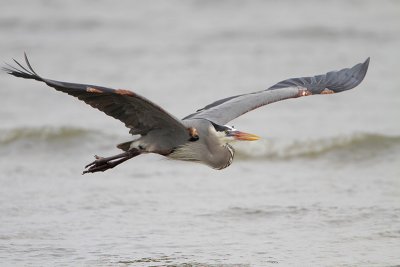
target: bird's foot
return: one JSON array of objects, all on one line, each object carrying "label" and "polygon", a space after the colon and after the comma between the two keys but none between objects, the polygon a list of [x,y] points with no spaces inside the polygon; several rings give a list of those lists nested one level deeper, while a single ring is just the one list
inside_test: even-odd
[{"label": "bird's foot", "polygon": [[82,174],[98,172],[103,172],[116,166],[121,163],[121,159],[111,160],[107,160],[107,158],[101,157],[95,155],[96,160],[92,162],[85,166],[85,169]]},{"label": "bird's foot", "polygon": [[140,154],[136,151],[129,151],[124,153],[109,157],[102,157],[95,155],[95,160],[87,165],[86,164],[85,169],[82,174],[98,172],[103,172],[116,166],[127,160]]}]

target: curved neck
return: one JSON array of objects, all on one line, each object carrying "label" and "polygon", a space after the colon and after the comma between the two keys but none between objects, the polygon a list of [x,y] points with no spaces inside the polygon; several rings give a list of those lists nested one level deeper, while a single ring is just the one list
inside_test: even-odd
[{"label": "curved neck", "polygon": [[232,162],[234,157],[234,153],[235,153],[234,149],[231,145],[227,144],[223,144],[225,145],[214,146],[207,160],[206,161],[207,164],[213,168],[220,170],[225,168],[229,166]]}]

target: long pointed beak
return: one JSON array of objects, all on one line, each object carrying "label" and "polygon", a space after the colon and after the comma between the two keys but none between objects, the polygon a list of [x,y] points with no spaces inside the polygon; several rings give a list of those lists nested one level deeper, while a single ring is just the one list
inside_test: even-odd
[{"label": "long pointed beak", "polygon": [[258,136],[253,134],[237,131],[236,130],[233,134],[233,135],[235,138],[235,139],[243,141],[253,141],[258,140],[261,138]]}]

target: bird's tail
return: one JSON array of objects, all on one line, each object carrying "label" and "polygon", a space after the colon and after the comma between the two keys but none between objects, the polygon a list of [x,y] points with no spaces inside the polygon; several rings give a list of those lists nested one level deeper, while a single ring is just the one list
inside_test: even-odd
[{"label": "bird's tail", "polygon": [[127,141],[129,142],[125,142],[117,145],[117,149],[118,148],[124,151],[128,151],[130,150],[130,146],[133,141]]},{"label": "bird's tail", "polygon": [[33,69],[27,57],[26,53],[24,53],[25,63],[26,61],[26,67],[25,67],[20,63],[17,60],[13,59],[13,61],[19,66],[17,67],[16,67],[6,63],[6,67],[2,67],[2,70],[13,76],[19,77],[27,79],[33,79],[39,81],[44,81]]}]

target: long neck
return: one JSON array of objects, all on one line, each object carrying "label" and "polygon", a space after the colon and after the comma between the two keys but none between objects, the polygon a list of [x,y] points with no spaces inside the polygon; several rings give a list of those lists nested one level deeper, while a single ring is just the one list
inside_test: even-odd
[{"label": "long neck", "polygon": [[183,121],[187,127],[197,128],[199,139],[194,141],[188,141],[183,145],[176,148],[172,153],[167,156],[170,158],[180,160],[197,162],[205,164],[215,169],[223,169],[229,166],[232,162],[234,154],[234,149],[228,144],[223,141],[223,134],[218,134],[213,125],[207,120],[195,120]]},{"label": "long neck", "polygon": [[216,169],[220,170],[225,168],[229,166],[232,162],[234,157],[234,152],[235,154],[234,148],[228,144],[223,144],[225,145],[214,146],[211,152],[208,157],[205,161],[208,165]]},{"label": "long neck", "polygon": [[180,160],[198,162],[203,163],[213,168],[218,170],[223,169],[229,166],[232,162],[234,155],[234,149],[228,144],[215,144],[211,146],[205,146],[204,144],[197,142],[189,142],[186,144],[178,148],[168,155],[168,157],[173,159]]}]

